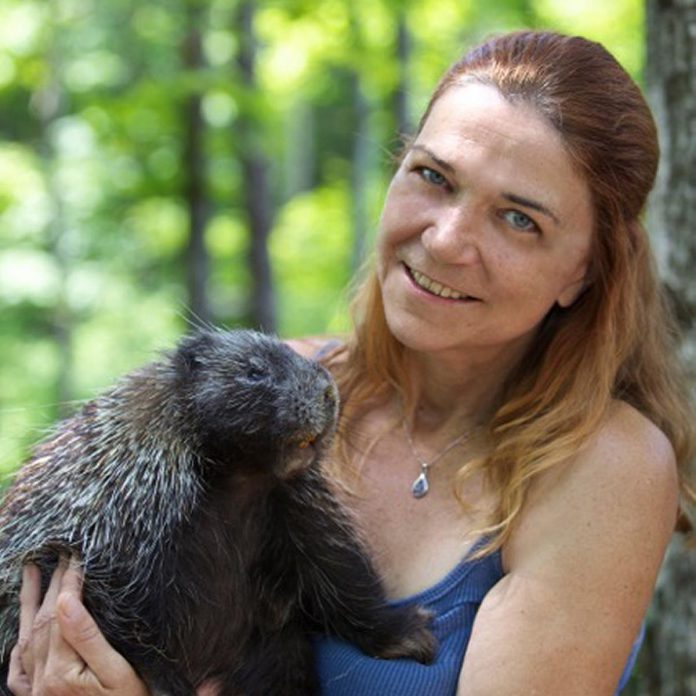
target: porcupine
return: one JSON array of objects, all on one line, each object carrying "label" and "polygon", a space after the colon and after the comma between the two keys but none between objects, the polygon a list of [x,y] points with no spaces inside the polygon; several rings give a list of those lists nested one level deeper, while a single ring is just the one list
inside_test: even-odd
[{"label": "porcupine", "polygon": [[337,502],[322,472],[320,461],[334,433],[338,407],[337,390],[326,368],[300,356],[277,339],[251,330],[208,330],[184,338],[174,352],[130,374],[63,423],[20,470],[0,510],[0,654],[5,668],[17,636],[20,566],[29,559],[39,565],[45,583],[57,562],[56,549],[78,554],[84,569],[84,602],[115,649],[122,653],[156,694],[191,694],[204,679],[216,679],[223,694],[302,696],[315,692],[310,633],[327,632],[354,643],[366,653],[384,658],[404,656],[428,663],[435,650],[425,611],[388,605],[382,584],[343,507]]}]

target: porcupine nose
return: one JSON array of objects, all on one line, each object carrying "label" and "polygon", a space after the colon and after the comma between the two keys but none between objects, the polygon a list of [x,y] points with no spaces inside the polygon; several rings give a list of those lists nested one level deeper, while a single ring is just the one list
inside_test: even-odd
[{"label": "porcupine nose", "polygon": [[338,396],[336,388],[330,376],[321,367],[321,372],[315,374],[308,384],[300,408],[301,417],[299,422],[300,428],[313,438],[318,437],[326,432],[332,426],[336,415]]},{"label": "porcupine nose", "polygon": [[333,380],[325,369],[314,365],[315,369],[309,374],[298,392],[301,396],[295,400],[294,406],[295,420],[295,435],[290,439],[288,455],[280,478],[291,478],[303,471],[316,460],[319,444],[333,432],[338,408],[338,393]]}]

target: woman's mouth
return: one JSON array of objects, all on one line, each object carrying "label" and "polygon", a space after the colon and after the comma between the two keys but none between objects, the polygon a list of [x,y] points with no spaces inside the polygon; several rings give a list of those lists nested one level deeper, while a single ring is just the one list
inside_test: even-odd
[{"label": "woman's mouth", "polygon": [[430,294],[442,298],[454,300],[473,300],[478,299],[473,297],[465,295],[458,291],[448,286],[442,284],[434,280],[428,276],[404,264],[408,274],[416,285]]}]

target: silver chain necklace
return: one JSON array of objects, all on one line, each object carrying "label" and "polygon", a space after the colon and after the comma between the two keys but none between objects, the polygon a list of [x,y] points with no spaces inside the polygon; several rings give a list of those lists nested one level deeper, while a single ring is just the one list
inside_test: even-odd
[{"label": "silver chain necklace", "polygon": [[417,500],[423,497],[429,492],[428,469],[436,463],[450,451],[467,439],[470,433],[465,433],[460,435],[444,447],[434,458],[429,461],[424,460],[419,454],[416,449],[410,432],[405,419],[403,421],[403,427],[409,446],[414,457],[421,468],[421,472],[414,481],[411,487],[412,494]]}]

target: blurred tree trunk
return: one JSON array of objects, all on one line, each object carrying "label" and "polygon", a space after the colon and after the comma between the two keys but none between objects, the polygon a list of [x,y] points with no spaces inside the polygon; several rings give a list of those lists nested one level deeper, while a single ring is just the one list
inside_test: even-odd
[{"label": "blurred tree trunk", "polygon": [[[183,153],[184,193],[188,214],[189,231],[185,262],[186,266],[188,297],[188,309],[193,323],[210,323],[211,317],[207,288],[209,271],[209,258],[205,243],[205,234],[208,217],[208,203],[206,195],[206,161],[204,149],[205,126],[202,112],[201,93],[195,88],[186,98],[183,109],[184,133]],[[193,75],[204,67],[202,44],[202,22],[204,15],[204,5],[196,0],[187,3],[187,28],[182,47],[182,59],[184,70]]]},{"label": "blurred tree trunk", "polygon": [[317,163],[315,139],[315,115],[313,105],[304,98],[298,98],[288,111],[285,123],[285,142],[283,199],[287,201],[297,195],[310,190],[317,185]]},{"label": "blurred tree trunk", "polygon": [[[696,266],[696,95],[696,0],[647,0],[647,77],[648,95],[659,126],[662,151],[658,181],[649,209],[648,225],[654,240],[663,278],[676,302],[685,337],[684,352],[691,366],[696,352],[696,276],[693,271]],[[658,583],[641,658],[641,666],[646,682],[641,693],[651,696],[695,696],[696,689],[696,552],[686,549],[683,535],[677,534],[671,543]]]},{"label": "blurred tree trunk", "polygon": [[407,22],[407,10],[404,4],[399,4],[397,9],[396,32],[396,55],[398,75],[398,80],[394,96],[394,109],[396,125],[396,132],[401,136],[411,135],[413,131],[413,125],[411,113],[410,84],[410,62],[412,43],[412,39]]},{"label": "blurred tree trunk", "polygon": [[370,128],[369,124],[370,108],[359,71],[355,70],[352,76],[352,91],[355,125],[353,140],[350,183],[351,187],[351,220],[353,244],[351,270],[353,274],[358,269],[364,261],[366,250],[366,236],[369,223],[368,218],[367,186],[370,173],[370,151],[373,146],[370,136]]},{"label": "blurred tree trunk", "polygon": [[[47,73],[44,81],[33,95],[32,105],[41,125],[40,138],[38,147],[52,211],[47,230],[47,245],[58,271],[58,287],[53,312],[51,329],[58,353],[58,367],[56,377],[56,418],[63,418],[70,414],[73,395],[72,375],[73,365],[72,332],[73,317],[67,295],[67,291],[71,262],[69,231],[65,203],[59,183],[57,156],[54,145],[54,126],[63,113],[65,97],[61,79],[63,60],[61,45],[62,32],[65,28],[57,22],[52,25],[46,44],[46,59]],[[60,16],[59,0],[52,0],[49,4],[49,11],[56,17]]]},{"label": "blurred tree trunk", "polygon": [[353,135],[350,184],[351,198],[352,257],[351,262],[351,274],[355,273],[363,263],[366,252],[366,239],[369,222],[367,192],[370,173],[371,150],[374,146],[370,131],[370,105],[365,89],[361,68],[361,60],[364,44],[360,25],[355,6],[351,5],[350,19],[351,33],[353,37],[354,54],[351,78],[354,128]]},{"label": "blurred tree trunk", "polygon": [[256,41],[254,33],[254,12],[255,4],[253,0],[240,0],[238,7],[237,21],[239,42],[238,64],[246,90],[245,99],[237,124],[237,133],[243,176],[245,203],[250,234],[250,263],[252,278],[251,319],[256,326],[268,331],[275,330],[276,316],[272,274],[268,250],[268,240],[272,226],[272,204],[269,181],[269,168],[263,149],[263,133],[258,120],[259,110],[255,108],[257,88],[256,79]]}]

